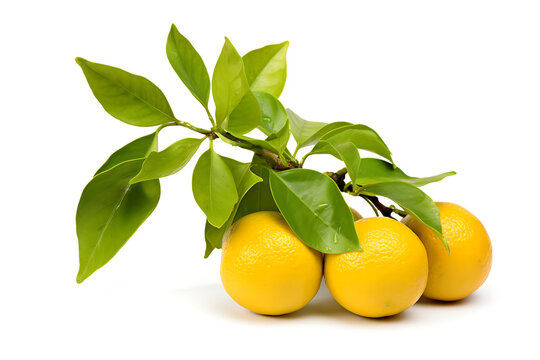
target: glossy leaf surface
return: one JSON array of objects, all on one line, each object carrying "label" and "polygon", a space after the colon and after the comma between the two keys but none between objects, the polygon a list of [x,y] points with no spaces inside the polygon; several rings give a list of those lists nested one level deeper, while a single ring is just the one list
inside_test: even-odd
[{"label": "glossy leaf surface", "polygon": [[262,117],[261,123],[259,129],[268,136],[268,135],[279,132],[286,125],[288,117],[286,110],[279,100],[271,94],[263,92],[255,92],[260,108]]},{"label": "glossy leaf surface", "polygon": [[259,126],[262,120],[260,107],[257,99],[251,91],[248,91],[244,96],[238,105],[234,108],[225,124],[224,128],[232,133],[232,134],[239,135],[247,133]]},{"label": "glossy leaf surface", "polygon": [[234,220],[240,203],[248,191],[258,183],[262,181],[262,178],[256,175],[250,170],[251,164],[247,163],[242,163],[229,158],[223,158],[227,164],[233,175],[236,185],[239,201],[235,205],[231,214],[223,226],[219,227],[212,226],[207,220],[205,228],[205,237],[207,242],[214,248],[221,248],[221,243],[223,235]]},{"label": "glossy leaf surface", "polygon": [[392,161],[391,153],[384,142],[374,130],[364,125],[351,125],[341,127],[330,132],[321,137],[321,140],[327,140],[317,143],[310,153],[313,154],[331,154],[333,150],[328,143],[339,144],[343,144],[349,142],[354,144],[359,149],[370,151]]},{"label": "glossy leaf surface", "polygon": [[243,60],[248,81],[253,91],[262,91],[270,94],[278,98],[282,92],[285,84],[287,71],[286,60],[286,54],[289,44],[288,40],[279,44],[269,45],[252,51],[243,56]]},{"label": "glossy leaf surface", "polygon": [[82,58],[76,58],[76,61],[82,69],[90,87],[94,95],[108,113],[114,117],[129,124],[139,126],[150,126],[159,125],[174,120],[174,115],[170,106],[165,96],[159,88],[146,78],[125,71],[118,68],[88,61]]},{"label": "glossy leaf surface", "polygon": [[307,245],[324,253],[342,253],[355,250],[361,250],[355,229],[351,212],[336,184],[327,176],[316,171],[305,169],[294,169],[281,172],[270,171],[270,185],[273,196],[276,203],[287,222],[299,238]]},{"label": "glossy leaf surface", "polygon": [[[252,93],[244,70],[244,65],[242,59],[227,37],[215,67],[212,79],[212,90],[214,101],[216,108],[216,119],[217,125],[226,129],[234,131],[237,134],[243,134],[256,127],[260,124],[260,110],[255,110],[258,106],[258,102]],[[230,117],[234,110],[235,114]]]},{"label": "glossy leaf surface", "polygon": [[153,151],[157,151],[158,141],[157,132],[144,136],[129,143],[113,153],[98,170],[95,175],[107,170],[123,162],[130,160],[146,158],[149,153]]},{"label": "glossy leaf surface", "polygon": [[207,217],[209,223],[218,228],[224,224],[230,215],[238,199],[238,195],[234,178],[232,173],[224,159],[213,150],[210,149],[201,155],[193,171],[192,187],[194,198],[201,209]]},{"label": "glossy leaf surface", "polygon": [[85,188],[81,196],[77,210],[76,221],[77,234],[79,242],[79,253],[80,267],[76,282],[81,282],[106,263],[113,257],[154,210],[159,200],[160,194],[159,180],[154,180],[133,185],[129,182],[140,170],[144,160],[140,159],[123,162],[114,167],[95,176]]},{"label": "glossy leaf surface", "polygon": [[455,175],[455,172],[446,172],[434,176],[421,178],[417,177],[411,177],[405,174],[402,170],[383,160],[371,158],[363,158],[360,165],[356,171],[358,175],[356,177],[356,184],[361,185],[375,184],[376,183],[397,181],[406,182],[418,187],[423,186],[430,183],[439,181],[448,176]]},{"label": "glossy leaf surface", "polygon": [[421,190],[413,185],[403,182],[388,182],[365,186],[362,193],[382,196],[392,200],[398,204],[409,214],[415,217],[431,229],[441,240],[448,251],[448,246],[443,236],[439,210],[431,198]]},{"label": "glossy leaf surface", "polygon": [[173,23],[167,40],[166,51],[169,62],[181,80],[197,100],[206,108],[208,108],[209,95],[210,91],[210,79],[205,65],[201,57],[192,45],[178,30]]},{"label": "glossy leaf surface", "polygon": [[324,135],[336,129],[353,124],[346,122],[340,122],[326,123],[309,121],[305,120],[289,109],[287,109],[292,134],[297,143],[297,149],[310,145],[318,141]]},{"label": "glossy leaf surface", "polygon": [[359,152],[356,146],[351,142],[339,143],[337,142],[321,140],[319,144],[323,144],[325,148],[329,149],[329,153],[345,163],[349,175],[354,184],[356,181],[362,161],[360,157]]},{"label": "glossy leaf surface", "polygon": [[135,183],[148,180],[156,179],[174,174],[181,170],[190,160],[197,151],[204,139],[188,138],[175,142],[164,150],[159,152],[151,152],[145,160],[140,171],[131,181],[131,183]]}]

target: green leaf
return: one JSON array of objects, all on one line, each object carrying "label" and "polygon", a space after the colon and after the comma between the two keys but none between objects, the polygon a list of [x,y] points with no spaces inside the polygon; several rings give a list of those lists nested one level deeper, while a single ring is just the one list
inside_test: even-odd
[{"label": "green leaf", "polygon": [[79,57],[75,61],[80,65],[94,95],[108,113],[114,117],[128,124],[139,126],[154,126],[169,122],[175,119],[173,112],[165,96],[159,88],[147,79],[141,76],[135,75],[115,67],[94,63]]},{"label": "green leaf", "polygon": [[255,96],[257,97],[262,115],[262,121],[259,129],[268,136],[268,135],[279,132],[286,125],[288,117],[286,110],[279,100],[271,94],[263,92],[254,92]]},{"label": "green leaf", "polygon": [[131,185],[130,181],[139,171],[143,162],[142,158],[121,163],[95,176],[85,188],[81,196],[77,210],[76,221],[76,226],[79,243],[79,253],[80,267],[76,282],[80,283],[105,264],[113,257],[154,210],[159,200],[160,194],[160,186],[158,180],[149,181]]},{"label": "green leaf", "polygon": [[234,178],[232,173],[224,159],[216,153],[212,148],[201,155],[193,171],[192,188],[195,200],[201,209],[206,215],[209,223],[218,228],[224,224],[230,215],[238,199],[238,195]]},{"label": "green leaf", "polygon": [[355,183],[359,172],[358,170],[361,166],[362,161],[360,157],[359,152],[355,145],[351,142],[347,142],[343,143],[335,142],[331,140],[322,140],[318,143],[329,149],[329,153],[345,163],[347,170],[352,182]]},{"label": "green leaf", "polygon": [[430,183],[439,181],[448,176],[454,175],[457,173],[452,171],[439,174],[434,176],[422,178],[407,176],[402,170],[383,160],[371,158],[366,158],[361,161],[360,165],[356,171],[357,174],[355,183],[359,185],[366,185],[386,182],[399,181],[408,183],[418,187],[423,186]]},{"label": "green leaf", "polygon": [[[290,130],[287,123],[278,133],[272,134],[264,140],[259,139],[250,137],[243,135],[234,135],[239,139],[244,141],[252,145],[257,146],[270,151],[277,154],[281,156],[284,153],[288,151],[286,147],[290,136]],[[226,143],[235,146],[239,144],[224,136],[223,134],[217,133],[219,138]]]},{"label": "green leaf", "polygon": [[243,56],[243,60],[248,81],[253,91],[264,91],[278,98],[282,92],[285,84],[287,71],[286,62],[286,54],[289,44],[288,40],[279,44],[269,45],[252,51]]},{"label": "green leaf", "polygon": [[239,198],[239,202],[235,205],[231,214],[222,227],[213,227],[207,220],[205,228],[205,240],[214,248],[221,248],[222,237],[228,228],[233,222],[239,206],[243,198],[250,189],[258,183],[262,181],[262,178],[256,175],[250,170],[252,164],[246,163],[242,163],[229,158],[223,158],[227,164],[233,175],[236,184],[236,188]]},{"label": "green leaf", "polygon": [[157,151],[158,133],[154,131],[154,133],[139,138],[129,143],[112,154],[107,160],[98,170],[95,174],[96,175],[109,169],[123,162],[130,160],[146,158],[149,153],[153,151]]},{"label": "green leaf", "polygon": [[230,131],[236,134],[241,134],[246,133],[260,125],[261,119],[260,111],[257,100],[251,91],[247,80],[242,59],[232,44],[226,37],[225,42],[215,67],[212,80],[212,91],[216,109],[216,119],[217,125]]},{"label": "green leaf", "polygon": [[196,152],[205,138],[200,139],[190,138],[185,138],[174,143],[161,152],[151,152],[145,160],[140,171],[131,181],[131,183],[135,183],[148,180],[156,179],[174,174],[181,170],[190,160]]},{"label": "green leaf", "polygon": [[238,135],[247,133],[259,126],[262,120],[260,107],[257,99],[253,93],[249,91],[244,96],[238,105],[232,111],[224,127],[233,134]]},{"label": "green leaf", "polygon": [[305,169],[293,169],[281,172],[270,171],[270,186],[275,201],[280,210],[290,227],[305,244],[321,252],[332,254],[353,251],[361,249],[354,225],[352,214],[335,182],[325,175],[313,170]]},{"label": "green leaf", "polygon": [[361,194],[374,195],[379,195],[387,198],[395,202],[399,205],[409,214],[415,217],[420,221],[433,230],[443,243],[448,251],[448,246],[443,236],[439,211],[432,199],[421,190],[411,184],[403,182],[388,182],[364,186]]},{"label": "green leaf", "polygon": [[345,122],[337,122],[329,123],[315,122],[304,120],[290,109],[286,109],[289,117],[292,134],[296,141],[297,145],[297,150],[303,147],[308,146],[318,141],[324,135],[333,130],[346,126],[352,125],[351,123]]},{"label": "green leaf", "polygon": [[281,155],[285,152],[288,141],[290,137],[290,130],[288,126],[288,121],[286,124],[280,131],[269,136],[264,140],[254,138],[240,135],[236,137],[254,145],[261,147],[279,155]]},{"label": "green leaf", "polygon": [[205,239],[205,243],[206,245],[204,257],[205,259],[208,258],[215,248],[207,239]]},{"label": "green leaf", "polygon": [[208,109],[208,105],[210,89],[210,79],[205,65],[201,57],[189,41],[178,30],[173,23],[167,40],[166,51],[169,62],[181,80],[197,100],[202,104],[205,109]]},{"label": "green leaf", "polygon": [[331,131],[321,137],[321,140],[326,140],[318,142],[308,155],[315,154],[332,154],[332,147],[327,143],[340,144],[351,142],[359,149],[370,151],[392,161],[391,153],[384,142],[374,130],[364,125],[349,125]]},{"label": "green leaf", "polygon": [[238,206],[237,212],[235,216],[235,221],[246,215],[260,211],[279,211],[271,192],[269,178],[271,169],[263,165],[256,165],[252,168],[252,172],[259,176],[263,180],[256,184],[247,192]]}]

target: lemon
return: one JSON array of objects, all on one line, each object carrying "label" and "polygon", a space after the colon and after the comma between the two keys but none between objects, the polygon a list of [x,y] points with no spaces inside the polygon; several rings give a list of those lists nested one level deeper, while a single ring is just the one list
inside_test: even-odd
[{"label": "lemon", "polygon": [[492,248],[490,239],[481,222],[472,214],[461,206],[452,203],[436,202],[440,214],[443,234],[451,252],[447,252],[439,238],[428,228],[417,220],[409,216],[405,217],[402,221],[416,233],[424,244],[427,251],[429,262],[429,274],[424,296],[438,300],[450,301],[462,299],[470,295],[482,285],[490,272],[492,261]]},{"label": "lemon", "polygon": [[233,224],[224,237],[221,264],[221,277],[224,288],[234,301],[246,308],[256,313],[268,315],[280,315],[296,311],[305,306],[315,295],[319,289],[322,278],[322,255],[304,244],[292,231],[280,213],[268,211],[262,211],[247,215]]},{"label": "lemon", "polygon": [[340,254],[325,255],[324,277],[329,290],[336,301],[346,309],[356,314],[367,317],[380,317],[394,315],[412,306],[419,298],[424,290],[427,281],[428,271],[428,263],[425,249],[418,237],[408,228],[396,220],[380,217],[363,219],[354,223],[363,251],[357,251]]}]

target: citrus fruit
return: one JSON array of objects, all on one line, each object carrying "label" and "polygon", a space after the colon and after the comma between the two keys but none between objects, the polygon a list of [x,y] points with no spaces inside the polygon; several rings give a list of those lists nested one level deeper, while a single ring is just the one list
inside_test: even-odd
[{"label": "citrus fruit", "polygon": [[256,313],[270,315],[279,315],[289,313],[301,309],[313,298],[319,289],[322,278],[322,255],[304,244],[294,233],[280,213],[269,211],[262,211],[247,215],[233,224],[224,237],[222,249],[221,272],[221,277],[223,285],[228,294],[240,305]]},{"label": "citrus fruit", "polygon": [[356,251],[340,254],[326,254],[325,259],[324,277],[328,288],[335,300],[346,309],[356,314],[367,317],[380,317],[394,315],[412,306],[419,298],[424,290],[427,281],[428,269],[427,255],[423,245],[415,234],[405,226],[396,220],[380,217],[363,219],[354,223],[363,251]]},{"label": "citrus fruit", "polygon": [[428,254],[429,268],[428,282],[424,294],[428,298],[446,301],[460,300],[471,294],[483,284],[490,271],[492,260],[492,248],[489,236],[482,224],[474,215],[459,205],[445,202],[436,203],[440,213],[443,234],[451,252],[447,252],[440,239],[426,226],[410,216],[405,217],[402,221],[414,231],[424,244]]}]

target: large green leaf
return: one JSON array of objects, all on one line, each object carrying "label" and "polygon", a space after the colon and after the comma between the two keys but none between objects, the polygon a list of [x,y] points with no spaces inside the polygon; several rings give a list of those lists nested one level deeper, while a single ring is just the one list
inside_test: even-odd
[{"label": "large green leaf", "polygon": [[248,81],[253,91],[264,91],[278,98],[283,90],[285,84],[287,71],[286,62],[286,54],[289,44],[288,40],[279,44],[269,45],[252,51],[243,56],[243,60]]},{"label": "large green leaf", "polygon": [[327,133],[339,128],[352,125],[351,123],[345,122],[336,122],[330,123],[314,122],[305,120],[299,116],[290,109],[287,109],[291,130],[297,144],[297,150],[303,147],[308,146],[316,142]]},{"label": "large green leaf", "polygon": [[299,238],[307,245],[324,253],[342,253],[361,249],[354,225],[352,214],[335,182],[325,175],[313,170],[305,169],[293,169],[281,172],[270,171],[270,185],[273,196],[276,203],[287,222]]},{"label": "large green leaf", "polygon": [[243,134],[257,127],[261,121],[260,109],[258,109],[258,102],[251,91],[246,76],[242,59],[230,41],[225,37],[225,42],[215,67],[212,79],[212,90],[214,101],[216,108],[216,119],[217,125],[226,129],[236,134]]},{"label": "large green leaf", "polygon": [[244,96],[238,105],[232,111],[224,127],[233,134],[238,135],[247,133],[256,128],[262,122],[261,112],[258,100],[250,90]]},{"label": "large green leaf", "polygon": [[146,78],[125,71],[118,68],[96,63],[77,57],[76,62],[80,65],[94,95],[108,113],[114,117],[129,124],[139,126],[154,126],[169,122],[175,119],[173,112],[165,96],[159,88]]},{"label": "large green leaf", "polygon": [[142,158],[121,163],[95,176],[85,188],[81,196],[77,210],[76,221],[76,226],[79,243],[79,253],[80,267],[76,282],[82,282],[95,271],[104,265],[113,257],[154,210],[159,200],[160,194],[160,187],[158,179],[131,185],[130,181],[139,171],[143,162]]},{"label": "large green leaf", "polygon": [[148,180],[156,179],[174,174],[181,170],[190,160],[196,152],[205,138],[198,139],[194,138],[185,138],[174,143],[161,152],[151,152],[145,160],[140,171],[131,181],[131,183],[135,183]]},{"label": "large green leaf", "polygon": [[359,149],[370,151],[392,161],[391,153],[385,143],[375,131],[367,126],[366,125],[354,125],[344,126],[331,131],[321,137],[321,141],[311,150],[310,154],[332,154],[333,150],[329,143],[340,144],[351,142]]},{"label": "large green leaf", "polygon": [[201,155],[193,171],[192,186],[194,197],[201,210],[205,213],[210,224],[219,228],[224,224],[230,215],[238,199],[238,195],[234,178],[232,173],[224,159],[216,153],[212,148]]},{"label": "large green leaf", "polygon": [[208,110],[208,105],[210,89],[210,79],[205,65],[201,57],[189,41],[178,30],[173,23],[167,40],[166,51],[169,62],[181,80],[198,101]]},{"label": "large green leaf", "polygon": [[157,151],[158,132],[153,133],[139,138],[129,143],[113,153],[107,160],[98,170],[95,174],[96,175],[113,167],[125,161],[137,159],[146,158],[149,153],[153,151]]},{"label": "large green leaf", "polygon": [[341,143],[330,140],[321,140],[319,143],[329,150],[329,153],[345,163],[350,177],[352,182],[355,183],[359,172],[358,170],[361,166],[362,161],[360,157],[359,152],[356,146],[351,142],[347,142]]},{"label": "large green leaf", "polygon": [[455,175],[456,173],[452,171],[439,174],[434,176],[422,178],[416,177],[411,177],[405,174],[402,170],[383,160],[371,158],[363,158],[360,164],[356,171],[357,174],[355,183],[359,185],[367,185],[385,182],[400,181],[409,183],[418,187],[441,180],[448,176]]},{"label": "large green leaf", "polygon": [[271,94],[263,92],[254,92],[255,95],[259,103],[262,116],[262,121],[259,129],[268,136],[268,135],[279,132],[286,125],[288,117],[286,110],[279,100]]},{"label": "large green leaf", "polygon": [[242,163],[229,158],[223,158],[227,164],[233,175],[236,184],[236,188],[239,198],[239,202],[235,205],[231,214],[223,226],[219,227],[212,226],[207,220],[205,228],[205,238],[207,242],[207,249],[209,244],[213,248],[221,248],[222,237],[228,228],[233,222],[239,206],[243,198],[249,190],[262,180],[262,178],[256,175],[250,170],[252,164],[246,163]]},{"label": "large green leaf", "polygon": [[361,194],[372,195],[379,195],[387,198],[397,203],[409,214],[415,217],[431,229],[440,239],[448,251],[448,246],[443,236],[439,210],[431,198],[421,190],[411,184],[403,182],[389,182],[364,186]]}]

